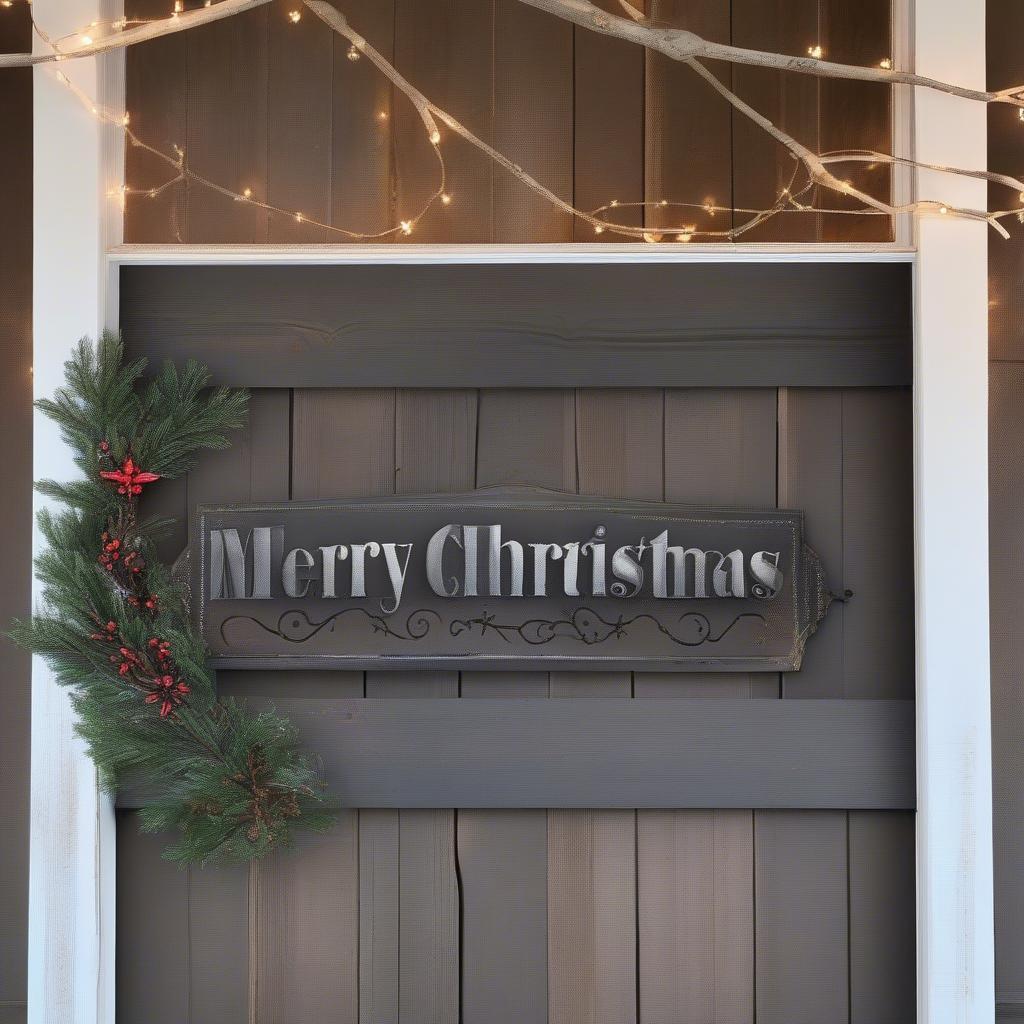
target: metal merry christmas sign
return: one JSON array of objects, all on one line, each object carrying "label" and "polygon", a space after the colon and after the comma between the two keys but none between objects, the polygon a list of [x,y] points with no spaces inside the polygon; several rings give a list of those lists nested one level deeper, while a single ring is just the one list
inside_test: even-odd
[{"label": "metal merry christmas sign", "polygon": [[799,669],[805,643],[827,610],[830,599],[820,561],[804,543],[802,512],[753,511],[599,499],[531,489],[503,489],[469,494],[199,507],[190,555],[193,608],[219,667],[341,668],[630,669],[681,671],[778,671]]}]

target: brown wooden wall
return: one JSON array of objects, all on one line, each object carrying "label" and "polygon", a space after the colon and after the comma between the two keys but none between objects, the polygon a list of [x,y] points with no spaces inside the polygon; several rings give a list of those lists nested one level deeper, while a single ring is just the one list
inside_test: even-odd
[{"label": "brown wooden wall", "polygon": [[[24,617],[30,612],[32,427],[31,244],[32,210],[32,72],[28,69],[0,72],[0,241],[0,432],[6,451],[4,478],[0,486],[0,530],[3,536],[4,563],[3,584],[0,588],[0,885],[0,1024],[15,1024],[26,1019],[26,948],[28,869],[30,688],[29,657],[5,637],[6,624],[14,617]],[[27,7],[0,11],[0,52],[24,52],[31,49],[31,28]]]},{"label": "brown wooden wall", "polygon": [[[584,811],[433,810],[345,812],[336,830],[251,869],[180,870],[157,859],[163,838],[140,835],[128,813],[119,827],[119,1012],[121,1021],[199,1021],[316,1022],[655,1024],[718,1020],[767,1024],[903,1024],[914,1017],[914,816],[903,811]],[[515,481],[610,496],[803,508],[810,542],[854,600],[831,611],[798,674],[710,676],[638,673],[222,673],[222,690],[236,694],[461,699],[485,696],[665,697],[700,694],[765,699],[913,698],[910,395],[907,389],[753,389],[598,390],[280,390],[256,392],[250,426],[230,451],[213,455],[163,499],[163,511],[182,511],[200,501],[299,498],[460,490]],[[908,579],[907,587],[892,587],[893,572]]]},{"label": "brown wooden wall", "polygon": [[[350,22],[415,85],[563,198],[587,210],[604,203],[671,200],[759,208],[772,204],[795,166],[789,155],[685,67],[621,41],[607,39],[510,0],[336,0]],[[179,144],[196,173],[310,218],[364,232],[382,231],[415,214],[433,187],[436,163],[414,110],[366,60],[347,60],[348,44],[307,12],[296,26],[286,18],[293,0],[278,0],[265,7],[207,27],[138,46],[127,57],[127,97],[133,127],[143,139],[169,152]],[[651,17],[722,41],[801,54],[817,42],[836,60],[872,64],[891,54],[889,0],[647,0]],[[406,241],[534,243],[596,240],[592,227],[552,208],[459,138],[443,140],[453,203],[430,212]],[[860,147],[890,150],[889,89],[869,83],[818,81],[807,76],[725,65],[712,67],[744,99],[813,148]],[[125,225],[125,242],[253,243],[344,242],[344,237],[240,204],[191,182],[152,198],[131,198]],[[743,237],[747,241],[865,241],[891,238],[886,217],[794,213],[779,217]],[[168,179],[168,168],[143,151],[128,148],[127,181],[136,188],[154,188]],[[728,214],[651,209],[646,222],[653,228],[696,224],[716,229],[731,226]],[[888,187],[888,170],[854,164],[846,176],[884,196]],[[167,0],[127,0],[128,16],[164,16]],[[842,209],[845,198],[828,196],[828,204]]]},{"label": "brown wooden wall", "polygon": [[[1024,619],[1020,595],[1024,580],[1024,291],[1024,228],[1010,221],[1011,240],[990,238],[990,574],[992,673],[996,960],[996,988],[1001,1020],[1024,1017],[1024,741],[1024,692],[1021,667],[1024,662]],[[1012,40],[1024,30],[1024,9],[1012,0],[988,0],[988,82],[996,90],[1024,79],[1024,59]],[[994,169],[1019,166],[1022,148],[1019,120],[994,107],[989,113],[989,166]],[[1008,195],[1005,189],[992,189],[990,202],[1004,204]]]}]

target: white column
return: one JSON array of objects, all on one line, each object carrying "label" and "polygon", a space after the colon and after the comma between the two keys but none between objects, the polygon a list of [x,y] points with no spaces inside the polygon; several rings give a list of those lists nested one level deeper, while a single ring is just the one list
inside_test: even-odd
[{"label": "white column", "polygon": [[[915,288],[915,492],[917,604],[919,1021],[923,1024],[986,1024],[994,1020],[994,970],[988,558],[987,227],[935,215],[919,219]],[[978,88],[985,85],[985,6],[982,0],[917,0],[914,33],[916,69],[923,74]],[[982,105],[918,89],[915,99],[916,157],[930,162],[972,168],[986,167],[986,111]],[[918,196],[976,208],[986,207],[986,184],[923,171],[917,178]]]},{"label": "white column", "polygon": [[[66,692],[58,686],[42,659],[35,658],[32,670],[31,784],[28,1017],[31,1024],[109,1024],[113,1023],[114,855],[116,851],[112,800],[98,791],[96,772],[73,732],[73,717]],[[103,252],[111,230],[118,231],[106,193],[121,181],[105,178],[104,159],[118,152],[113,129],[102,127],[50,70],[38,66],[34,73],[34,239],[33,278],[34,390],[36,397],[51,395],[63,380],[63,364],[76,340],[85,335],[95,337],[105,324],[116,324],[116,304],[108,308],[111,295]],[[34,18],[55,37],[112,14],[102,0],[34,0]],[[70,479],[78,473],[54,425],[37,413],[34,420],[34,478]],[[115,102],[120,56],[62,62],[58,67],[91,97]],[[33,538],[34,553],[43,544],[37,530]]]}]

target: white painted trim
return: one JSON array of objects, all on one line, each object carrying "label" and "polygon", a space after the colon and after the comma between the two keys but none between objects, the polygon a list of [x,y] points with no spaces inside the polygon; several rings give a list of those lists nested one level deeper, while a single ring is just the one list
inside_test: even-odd
[{"label": "white painted trim", "polygon": [[[29,1024],[113,1024],[115,838],[113,802],[98,789],[96,772],[74,732],[69,699],[40,658],[32,665],[31,792],[29,909],[28,1016]],[[76,340],[116,321],[117,309],[104,251],[121,240],[106,192],[120,183],[118,133],[101,127],[45,66],[34,68],[34,144],[33,297],[34,395],[49,395],[63,381],[63,364]],[[96,20],[119,16],[104,0],[35,0],[35,17],[58,36]],[[112,55],[64,64],[65,73],[89,95],[116,105],[123,80],[123,57]],[[78,472],[54,425],[37,413],[34,418],[33,469],[35,477],[71,478]],[[43,543],[37,529],[33,535],[33,552],[38,552]],[[33,600],[39,600],[38,584],[33,583]],[[36,509],[45,503],[36,496]]]},{"label": "white painted trim", "polygon": [[[989,689],[987,227],[934,216],[917,221],[918,255],[915,276],[915,547],[917,602],[918,828],[918,1019],[921,1024],[987,1024],[995,1020],[990,693]],[[917,0],[913,35],[918,73],[983,89],[985,82],[985,4],[976,0]],[[986,109],[981,105],[919,89],[915,102],[915,145],[918,158],[943,165],[986,167]],[[933,172],[918,174],[918,196],[985,208],[986,184]],[[969,550],[956,560],[956,585],[952,585],[951,554],[957,541]]]},{"label": "white painted trim", "polygon": [[709,263],[811,263],[914,262],[914,249],[887,245],[862,244],[837,247],[818,245],[720,245],[660,244],[609,245],[586,243],[541,245],[379,245],[375,246],[227,245],[122,245],[111,248],[107,255],[112,266],[145,265],[329,265],[360,264],[612,264]]}]

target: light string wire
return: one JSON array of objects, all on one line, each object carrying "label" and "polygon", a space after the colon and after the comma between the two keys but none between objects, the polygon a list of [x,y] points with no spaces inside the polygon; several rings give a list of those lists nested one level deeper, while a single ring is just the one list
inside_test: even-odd
[{"label": "light string wire", "polygon": [[[438,164],[438,184],[414,215],[378,232],[359,232],[275,205],[254,195],[250,187],[238,192],[193,170],[178,144],[171,155],[141,139],[130,126],[129,114],[100,106],[61,71],[54,72],[94,117],[123,131],[128,142],[167,163],[176,173],[152,189],[123,185],[109,193],[125,208],[128,196],[156,197],[179,182],[192,181],[228,198],[354,240],[366,241],[412,234],[417,223],[439,202],[451,205],[438,121],[476,148],[549,203],[592,226],[596,234],[609,233],[656,242],[669,238],[686,243],[697,238],[733,240],[782,212],[884,216],[926,212],[986,222],[1005,238],[1009,234],[1000,221],[1014,215],[1024,224],[1023,207],[993,211],[972,209],[926,198],[896,205],[884,202],[832,173],[828,166],[857,162],[910,166],[984,180],[1016,190],[1024,204],[1024,181],[1009,175],[927,163],[870,150],[850,149],[816,154],[754,109],[704,67],[697,56],[831,77],[915,85],[987,103],[1005,103],[1017,107],[1024,122],[1024,86],[986,93],[892,69],[892,60],[884,57],[878,68],[864,68],[821,60],[821,45],[810,46],[808,59],[711,43],[685,30],[656,26],[626,0],[618,0],[632,21],[607,13],[587,0],[519,0],[529,5],[592,30],[638,43],[687,65],[735,108],[788,150],[796,163],[788,183],[767,208],[726,207],[709,198],[700,203],[666,200],[619,203],[616,199],[590,210],[581,210],[560,197],[499,151],[483,141],[447,111],[433,103],[347,23],[345,16],[325,0],[298,1],[350,44],[348,55],[353,62],[364,56],[414,105]],[[77,31],[52,40],[33,18],[33,28],[50,49],[49,53],[0,55],[0,67],[47,63],[95,55],[225,18],[263,5],[270,0],[205,0],[203,8],[185,12],[182,0],[175,0],[172,14],[166,19],[95,21]],[[745,215],[748,219],[723,229],[700,228],[692,224],[653,228],[625,224],[609,219],[610,211],[653,208],[687,210]],[[864,206],[834,209],[803,201],[818,186],[858,200]],[[301,7],[287,12],[292,24],[301,21]],[[386,123],[389,113],[380,110],[376,120]],[[801,170],[807,181],[793,190]],[[63,43],[77,37],[78,44],[68,48]],[[12,7],[14,0],[0,0],[0,6]]]}]

